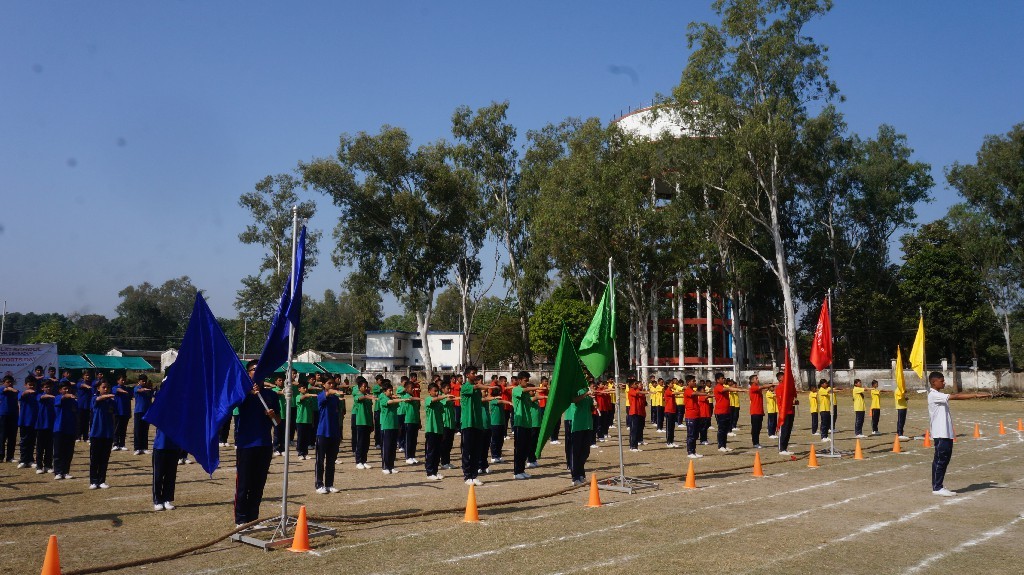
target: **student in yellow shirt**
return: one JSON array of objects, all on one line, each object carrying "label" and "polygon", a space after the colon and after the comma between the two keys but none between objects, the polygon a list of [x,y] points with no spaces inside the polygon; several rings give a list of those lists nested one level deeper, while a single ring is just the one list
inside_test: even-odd
[{"label": "student in yellow shirt", "polygon": [[830,395],[831,391],[829,387],[828,380],[822,378],[819,382],[818,391],[819,426],[821,439],[823,443],[831,440],[831,400]]},{"label": "student in yellow shirt", "polygon": [[[729,396],[730,412],[732,416],[730,432],[731,436],[735,436],[735,430],[740,428],[739,424],[740,412],[740,391],[730,391]],[[729,385],[738,388],[738,383],[729,378],[728,383]]]},{"label": "student in yellow shirt", "polygon": [[809,409],[811,417],[811,435],[817,435],[819,423],[818,404],[818,387],[812,385],[812,386],[808,393],[809,405]]},{"label": "student in yellow shirt", "polygon": [[778,409],[776,395],[773,388],[769,388],[764,392],[765,406],[765,411],[767,418],[767,430],[769,434],[769,439],[777,439]]},{"label": "student in yellow shirt", "polygon": [[685,410],[685,401],[684,399],[685,387],[678,379],[674,379],[672,385],[671,384],[677,414],[676,421],[681,422],[676,425],[677,428],[681,428],[685,427],[682,415]]},{"label": "student in yellow shirt", "polygon": [[897,429],[897,434],[900,440],[909,440],[908,436],[904,435],[904,429],[907,413],[907,394],[905,391],[901,393],[898,388],[894,390],[895,405],[897,412],[897,421],[896,425]]},{"label": "student in yellow shirt", "polygon": [[878,425],[880,418],[880,395],[885,391],[878,389],[878,380],[873,380],[870,385],[871,405],[870,404],[871,413],[872,435],[879,435]]},{"label": "student in yellow shirt", "polygon": [[855,379],[852,390],[853,406],[855,417],[855,425],[854,433],[857,438],[862,438],[867,437],[862,433],[865,416],[865,390],[860,379]]},{"label": "student in yellow shirt", "polygon": [[657,381],[651,381],[648,387],[650,394],[650,402],[652,422],[655,425],[657,433],[664,433],[663,425],[664,421],[664,395],[665,383],[663,378],[658,378]]}]

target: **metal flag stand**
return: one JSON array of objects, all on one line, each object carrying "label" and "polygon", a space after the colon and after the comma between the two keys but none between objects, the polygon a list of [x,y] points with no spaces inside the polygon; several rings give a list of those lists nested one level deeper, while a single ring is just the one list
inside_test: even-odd
[{"label": "metal flag stand", "polygon": [[[647,488],[658,488],[658,483],[626,476],[625,471],[622,435],[622,419],[621,412],[623,404],[619,392],[619,366],[616,339],[612,338],[613,346],[614,379],[616,426],[618,439],[619,475],[598,481],[598,489],[621,492],[632,494],[638,489]],[[612,261],[609,257],[609,283],[613,280]],[[614,310],[616,294],[612,293],[611,304]]]},{"label": "metal flag stand", "polygon": [[[296,326],[289,321],[288,350],[284,392],[285,402],[284,427],[284,463],[282,483],[281,516],[263,521],[254,526],[232,535],[231,539],[267,550],[286,546],[292,543],[297,522],[297,517],[288,515],[288,495],[290,460],[291,413],[293,408],[292,393],[292,358],[294,349]],[[297,207],[293,206],[292,211],[293,219],[291,279],[289,286],[289,302],[294,295],[299,279],[296,273],[296,257],[298,226]],[[318,523],[308,522],[308,537],[311,538],[336,534],[336,530]],[[269,533],[269,539],[257,537]],[[285,309],[278,312],[284,313]]]},{"label": "metal flag stand", "polygon": [[[829,430],[830,446],[828,451],[818,454],[819,457],[832,458],[842,458],[844,453],[835,449],[835,442],[836,427],[834,417]],[[836,395],[834,388],[834,359],[830,356],[829,375],[830,419],[833,413],[838,411],[835,408]],[[834,347],[834,338],[832,332],[832,293],[830,288],[827,293],[830,344]]]}]

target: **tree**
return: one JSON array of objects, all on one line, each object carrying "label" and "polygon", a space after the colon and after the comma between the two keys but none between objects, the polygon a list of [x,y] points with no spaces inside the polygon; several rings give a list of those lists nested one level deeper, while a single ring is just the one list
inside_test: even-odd
[{"label": "tree", "polygon": [[530,320],[531,346],[535,354],[546,357],[548,362],[553,362],[560,342],[563,322],[566,326],[573,340],[578,343],[588,327],[596,307],[580,299],[573,289],[567,286],[558,286],[548,299],[538,304]]},{"label": "tree", "polygon": [[365,331],[379,327],[382,320],[380,294],[365,284],[359,273],[348,275],[339,293],[326,289],[322,300],[308,299],[304,300],[304,328],[300,335],[300,347],[338,352],[347,351],[353,353],[365,348]]},{"label": "tree", "polygon": [[1014,257],[1012,242],[1004,236],[1002,227],[996,224],[991,215],[964,204],[958,204],[951,207],[947,216],[958,243],[963,249],[962,259],[971,267],[973,275],[979,279],[983,288],[983,293],[1003,334],[1005,349],[1010,371],[1014,369],[1011,320],[1014,311],[1024,306],[1024,290],[1021,285],[1022,274],[1019,259]]},{"label": "tree", "polygon": [[[729,204],[743,214],[744,225],[755,229],[730,230],[727,235],[758,257],[777,280],[781,294],[786,339],[794,372],[800,368],[797,346],[796,305],[792,284],[795,178],[799,169],[799,144],[809,118],[808,104],[831,101],[839,91],[828,76],[826,48],[803,35],[804,26],[813,18],[824,14],[832,7],[828,0],[785,1],[717,0],[712,6],[721,18],[720,24],[695,23],[689,26],[688,43],[693,49],[679,86],[673,91],[676,108],[708,151],[700,174],[714,206]],[[764,245],[749,235],[755,231],[770,240]]]},{"label": "tree", "polygon": [[187,275],[169,280],[158,286],[145,282],[136,286],[127,286],[118,293],[122,300],[115,309],[118,315],[111,323],[111,331],[115,344],[137,347],[160,347],[176,345],[184,335],[198,288],[194,286]]},{"label": "tree", "polygon": [[[292,208],[296,210],[300,223],[312,219],[317,207],[312,200],[300,201],[296,190],[302,183],[289,174],[267,175],[256,184],[254,190],[242,194],[239,198],[239,205],[248,211],[252,220],[239,235],[239,240],[244,244],[261,246],[265,249],[257,273],[242,278],[242,286],[236,294],[235,308],[249,323],[249,328],[259,342],[263,341],[289,273],[291,263],[293,215]],[[317,263],[318,247],[321,232],[307,229],[305,256],[305,277]]]},{"label": "tree", "polygon": [[[355,264],[363,275],[378,281],[382,287],[397,297],[407,308],[415,311],[418,331],[425,337],[430,324],[436,290],[447,285],[449,272],[465,254],[465,245],[460,227],[467,225],[462,207],[474,201],[471,175],[454,164],[451,146],[442,141],[421,146],[414,151],[408,134],[400,128],[384,126],[378,135],[343,135],[335,158],[319,158],[299,166],[306,183],[330,197],[342,213],[334,232],[335,246],[332,257],[336,265]],[[424,365],[429,374],[433,369],[428,346],[424,346]]]},{"label": "tree", "polygon": [[[482,206],[487,217],[480,220],[504,248],[507,260],[501,269],[502,277],[508,282],[510,295],[515,298],[521,341],[529,341],[529,317],[546,282],[547,269],[536,255],[529,231],[533,204],[538,188],[529,181],[523,185],[518,151],[515,146],[517,131],[506,119],[509,105],[507,101],[480,108],[475,113],[465,106],[459,107],[452,116],[453,134],[458,141],[456,152],[459,163],[472,172],[479,202],[473,204]],[[534,149],[532,154],[527,152],[527,161],[531,164],[541,163],[538,150]],[[532,361],[527,347],[525,361],[528,366]],[[465,321],[464,325],[471,326],[472,321]]]},{"label": "tree", "polygon": [[70,321],[64,321],[57,319],[53,319],[40,326],[27,340],[27,343],[56,343],[61,354],[104,353],[109,347],[106,336],[101,332],[95,329],[83,330]]},{"label": "tree", "polygon": [[[906,300],[920,306],[924,313],[926,332],[926,357],[935,358],[935,352],[946,353],[953,367],[956,390],[961,391],[961,385],[956,376],[957,359],[965,350],[978,357],[990,341],[995,322],[990,309],[984,299],[984,288],[965,256],[963,246],[946,220],[939,220],[922,226],[916,233],[906,235],[901,238],[905,262],[900,272],[901,284]],[[917,326],[917,314],[912,310],[906,310],[905,330],[913,334]]]}]

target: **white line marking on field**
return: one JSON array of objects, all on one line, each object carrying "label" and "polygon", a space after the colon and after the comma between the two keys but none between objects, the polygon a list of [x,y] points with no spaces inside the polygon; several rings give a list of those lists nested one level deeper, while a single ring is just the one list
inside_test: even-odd
[{"label": "white line marking on field", "polygon": [[631,561],[640,557],[636,555],[627,555],[595,563],[592,563],[580,566],[563,571],[559,571],[552,574],[553,575],[568,575],[593,569],[613,566]]},{"label": "white line marking on field", "polygon": [[624,528],[641,522],[640,518],[622,524],[604,527],[599,529],[547,538],[539,541],[525,542],[514,545],[499,548],[467,555],[452,557],[441,561],[445,563],[457,563],[466,560],[475,559],[499,554],[509,551],[517,551],[532,548],[550,543],[557,543],[568,541]]},{"label": "white line marking on field", "polygon": [[1012,527],[1024,519],[1024,515],[1019,515],[1018,517],[1000,527],[987,531],[980,537],[966,541],[951,549],[933,555],[904,571],[905,574],[911,574],[919,572],[928,567],[932,564],[946,557],[963,551],[969,548],[980,544],[992,539],[1003,535]]}]

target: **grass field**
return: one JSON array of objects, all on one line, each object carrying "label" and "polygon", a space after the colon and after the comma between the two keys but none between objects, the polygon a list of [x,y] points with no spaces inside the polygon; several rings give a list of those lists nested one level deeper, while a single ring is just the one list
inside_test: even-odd
[{"label": "grass field", "polygon": [[[866,460],[819,458],[820,468],[808,469],[806,456],[811,439],[806,416],[800,415],[794,437],[797,460],[779,457],[772,441],[761,453],[767,478],[751,477],[752,454],[745,408],[732,454],[721,454],[711,446],[699,448],[707,456],[697,461],[697,489],[684,489],[685,450],[664,448],[664,437],[648,427],[643,453],[626,453],[627,475],[656,480],[660,486],[631,495],[602,491],[603,508],[588,509],[586,487],[547,497],[568,487],[560,446],[549,446],[533,480],[513,482],[509,464],[495,465],[476,492],[480,504],[522,499],[520,503],[480,508],[481,524],[463,524],[461,511],[468,491],[456,469],[442,482],[426,482],[421,466],[403,466],[401,474],[384,476],[378,468],[356,471],[344,440],[337,484],[341,493],[320,496],[313,491],[313,460],[293,462],[289,504],[306,504],[311,516],[334,516],[328,523],[339,530],[337,536],[313,540],[314,553],[265,552],[227,540],[172,560],[112,572],[165,574],[204,573],[392,573],[497,574],[510,573],[873,573],[1024,573],[1024,433],[1016,431],[1017,418],[1024,416],[1024,403],[1012,400],[973,400],[952,403],[958,438],[945,484],[959,496],[943,499],[930,494],[931,452],[917,440],[904,443],[904,454],[891,453],[894,410],[883,410],[882,436],[862,440]],[[233,450],[222,450],[222,468],[210,480],[198,465],[180,466],[175,511],[152,512],[149,457],[112,453],[108,490],[87,491],[87,446],[79,443],[69,482],[0,464],[0,573],[39,573],[48,535],[57,534],[64,572],[170,553],[232,531]],[[605,477],[618,471],[617,451],[611,441],[593,452],[587,469]],[[262,515],[280,513],[281,459],[272,464]],[[910,410],[907,434],[922,435],[928,420],[922,401]],[[844,410],[839,417],[839,448],[852,451],[852,413]],[[395,515],[445,508],[454,512],[409,519],[393,519]],[[975,422],[981,423],[982,439],[971,438]],[[1006,421],[1007,435],[998,435],[998,421]]]}]

